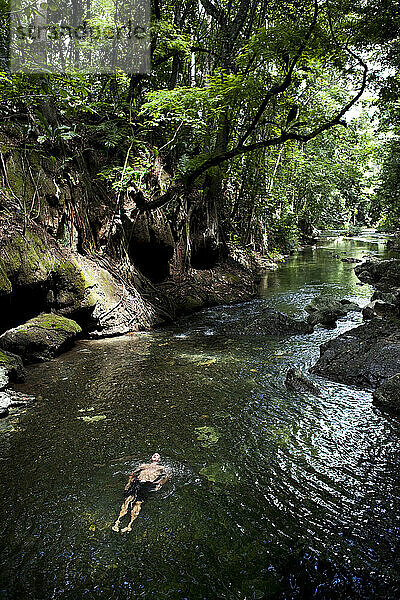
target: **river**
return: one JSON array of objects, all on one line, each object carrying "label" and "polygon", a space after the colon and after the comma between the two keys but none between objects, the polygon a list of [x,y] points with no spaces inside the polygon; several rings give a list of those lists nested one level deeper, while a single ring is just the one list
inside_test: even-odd
[{"label": "river", "polygon": [[[358,283],[351,264],[340,261],[343,256],[383,255],[385,245],[375,235],[349,240],[321,240],[316,248],[297,253],[264,279],[260,298],[249,303],[208,309],[157,331],[104,340],[79,342],[74,349],[54,360],[29,367],[28,383],[17,387],[39,398],[33,406],[0,422],[0,600],[101,599],[243,600],[258,599],[394,599],[399,597],[399,525],[400,421],[373,408],[370,392],[312,377],[321,388],[321,397],[286,391],[283,380],[289,365],[306,369],[316,361],[321,343],[362,322],[361,313],[351,313],[332,330],[317,328],[313,334],[279,338],[241,335],[240,328],[268,306],[301,317],[308,302],[320,292],[366,304],[372,289]],[[172,475],[164,487],[145,502],[131,533],[117,534],[110,529],[118,513],[128,472],[157,450]]]}]

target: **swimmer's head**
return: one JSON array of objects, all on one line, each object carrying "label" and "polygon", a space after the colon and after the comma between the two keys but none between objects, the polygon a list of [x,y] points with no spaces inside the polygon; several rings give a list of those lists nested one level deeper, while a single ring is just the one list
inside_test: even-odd
[{"label": "swimmer's head", "polygon": [[154,453],[151,458],[151,461],[154,462],[159,462],[161,458],[159,453]]}]

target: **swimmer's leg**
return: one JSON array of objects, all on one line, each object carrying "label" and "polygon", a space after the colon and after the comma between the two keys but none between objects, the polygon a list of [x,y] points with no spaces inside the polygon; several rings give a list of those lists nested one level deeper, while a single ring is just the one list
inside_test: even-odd
[{"label": "swimmer's leg", "polygon": [[131,531],[133,522],[138,516],[140,512],[143,501],[137,501],[133,506],[132,510],[131,511],[131,519],[127,527],[123,528],[120,533]]},{"label": "swimmer's leg", "polygon": [[120,513],[115,523],[112,528],[115,532],[119,532],[120,522],[121,518],[125,516],[128,512],[129,508],[129,505],[132,500],[132,497],[128,497],[124,502],[121,507]]}]

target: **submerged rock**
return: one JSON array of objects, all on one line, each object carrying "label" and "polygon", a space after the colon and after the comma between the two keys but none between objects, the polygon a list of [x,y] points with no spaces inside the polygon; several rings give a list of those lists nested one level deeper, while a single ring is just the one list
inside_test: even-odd
[{"label": "submerged rock", "polygon": [[82,331],[80,326],[75,322],[62,316],[51,314],[42,314],[15,328],[9,330],[0,336],[0,348],[4,350],[13,352],[21,356],[25,363],[39,362],[46,360],[55,356],[71,346],[78,335]]},{"label": "submerged rock", "polygon": [[361,310],[358,305],[345,299],[339,300],[326,296],[321,295],[312,299],[310,304],[305,307],[305,310],[310,314],[306,321],[313,326],[320,324],[326,327],[336,327],[336,321],[341,317],[346,316],[348,312]]},{"label": "submerged rock", "polygon": [[400,373],[399,373],[388,379],[373,392],[373,403],[377,406],[385,410],[395,412],[400,414]]},{"label": "submerged rock", "polygon": [[320,389],[308,378],[304,375],[300,369],[296,368],[290,368],[286,374],[285,383],[286,388],[293,391],[304,392],[308,392],[314,395],[320,395]]},{"label": "submerged rock", "polygon": [[352,257],[345,257],[347,258],[342,258],[341,261],[345,263],[361,263],[362,261],[362,260]]},{"label": "submerged rock", "polygon": [[342,383],[368,388],[373,388],[379,385],[389,378],[400,372],[400,321],[396,319],[383,320],[375,318],[369,322],[340,335],[336,338],[322,345],[320,351],[320,358],[314,366],[312,372]]}]

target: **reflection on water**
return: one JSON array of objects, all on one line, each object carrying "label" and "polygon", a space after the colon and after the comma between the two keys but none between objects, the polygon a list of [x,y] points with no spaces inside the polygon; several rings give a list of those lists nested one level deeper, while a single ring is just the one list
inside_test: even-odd
[{"label": "reflection on water", "polygon": [[[326,240],[317,248],[290,258],[278,271],[268,274],[259,300],[237,306],[211,308],[163,330],[106,340],[79,343],[75,349],[55,360],[30,368],[29,384],[19,387],[42,397],[33,408],[7,420],[0,453],[1,507],[0,599],[96,598],[215,599],[292,598],[399,598],[397,545],[399,540],[399,422],[372,407],[370,393],[313,377],[322,389],[320,397],[286,391],[283,382],[287,368],[295,364],[307,369],[318,357],[320,343],[361,322],[357,312],[340,321],[336,331],[317,329],[312,335],[283,338],[237,336],[239,325],[259,316],[265,305],[301,316],[309,299],[322,292],[367,303],[370,288],[358,285],[352,266],[339,258],[380,252],[378,244],[359,240],[337,243]],[[171,473],[171,480],[145,504],[131,534],[119,535],[110,530],[121,504],[121,492],[129,470],[158,450]]]}]

